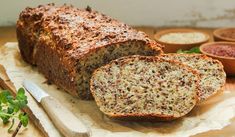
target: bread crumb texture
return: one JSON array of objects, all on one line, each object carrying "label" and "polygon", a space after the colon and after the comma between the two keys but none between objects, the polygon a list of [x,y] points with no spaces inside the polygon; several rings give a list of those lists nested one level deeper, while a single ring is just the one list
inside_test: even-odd
[{"label": "bread crumb texture", "polygon": [[222,90],[223,86],[225,85],[226,79],[226,73],[224,72],[223,65],[218,61],[206,56],[207,55],[197,54],[166,54],[162,56],[164,59],[173,60],[179,61],[191,67],[197,71],[199,71],[198,72],[200,76],[199,88],[199,92],[198,94],[201,101],[205,100],[219,91]]},{"label": "bread crumb texture", "polygon": [[196,95],[198,87],[198,78],[194,71],[184,65],[155,57],[137,56],[131,56],[118,59],[113,61],[107,65],[96,70],[93,75],[91,81],[91,91],[101,111],[112,117],[129,117],[133,116],[136,117],[141,116],[164,117],[172,117],[177,118],[189,113],[196,103],[197,99]]}]

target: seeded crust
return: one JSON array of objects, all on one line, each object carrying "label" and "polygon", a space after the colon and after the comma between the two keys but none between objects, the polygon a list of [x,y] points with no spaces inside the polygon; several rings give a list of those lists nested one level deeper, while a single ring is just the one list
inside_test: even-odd
[{"label": "seeded crust", "polygon": [[172,120],[183,116],[190,112],[197,102],[197,97],[199,77],[196,71],[187,66],[175,61],[171,61],[156,57],[138,56],[128,56],[113,61],[106,65],[99,68],[93,73],[90,84],[90,89],[95,100],[100,110],[110,117],[121,119],[139,119]]},{"label": "seeded crust", "polygon": [[200,89],[198,94],[200,102],[201,101],[203,101],[217,93],[217,92],[222,91],[224,86],[226,82],[226,73],[224,72],[223,65],[219,61],[206,56],[207,55],[199,54],[180,54],[173,53],[169,54],[165,54],[161,56],[165,59],[179,61],[187,65],[188,65],[197,71],[198,71],[199,75],[200,75],[201,79],[199,83],[200,86],[199,87]]},{"label": "seeded crust", "polygon": [[135,30],[123,23],[88,8],[84,10],[65,5],[58,7],[53,4],[49,4],[47,5],[41,5],[35,8],[27,8],[23,11],[21,13],[17,22],[16,31],[19,44],[19,48],[22,56],[25,61],[33,65],[37,66],[39,71],[44,74],[49,81],[64,89],[73,95],[85,99],[92,99],[89,89],[89,82],[92,72],[99,67],[114,59],[128,55],[160,55],[162,46],[158,45],[155,41],[149,39],[146,34]]}]

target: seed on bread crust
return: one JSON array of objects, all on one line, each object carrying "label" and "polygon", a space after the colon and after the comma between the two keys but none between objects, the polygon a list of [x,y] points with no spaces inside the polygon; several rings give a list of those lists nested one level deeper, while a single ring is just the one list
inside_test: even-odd
[{"label": "seed on bread crust", "polygon": [[86,10],[82,9],[78,9],[72,6],[65,5],[61,6],[55,6],[53,3],[48,5],[41,5],[35,8],[27,8],[21,12],[16,27],[17,36],[20,52],[24,60],[29,63],[36,66],[41,73],[45,75],[46,78],[72,95],[85,99],[93,99],[89,90],[89,82],[92,72],[97,68],[105,64],[114,59],[129,55],[159,55],[162,51],[162,47],[153,40],[149,39],[145,33],[136,30],[123,23],[111,18],[110,17],[88,8]]}]

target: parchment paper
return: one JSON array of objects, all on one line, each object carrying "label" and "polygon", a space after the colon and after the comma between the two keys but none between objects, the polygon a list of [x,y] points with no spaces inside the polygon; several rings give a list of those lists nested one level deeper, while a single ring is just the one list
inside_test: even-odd
[{"label": "parchment paper", "polygon": [[[25,78],[31,80],[37,84],[51,95],[59,100],[78,117],[80,117],[85,124],[91,129],[92,135],[94,137],[155,137],[159,136],[164,137],[185,137],[193,135],[211,130],[221,129],[231,123],[230,121],[235,115],[235,93],[231,91],[225,91],[220,93],[209,100],[203,103],[196,106],[188,115],[181,119],[176,120],[171,122],[139,122],[117,121],[112,120],[108,118],[100,112],[94,101],[83,101],[75,98],[53,85],[49,85],[45,84],[46,79],[44,78],[42,74],[38,73],[37,69],[32,67],[24,62],[21,58],[18,49],[17,43],[8,43],[4,46],[0,47],[0,63],[7,69],[7,73],[17,89],[22,87],[22,82]],[[41,122],[46,125],[45,128],[51,128],[53,131],[54,126],[51,123],[48,118],[42,117]],[[41,108],[38,108],[34,110],[40,118],[40,115],[45,115]],[[36,108],[39,107],[34,101],[35,100],[30,100],[29,104],[34,104]],[[54,137],[61,136],[60,134],[56,133],[49,135]]]}]

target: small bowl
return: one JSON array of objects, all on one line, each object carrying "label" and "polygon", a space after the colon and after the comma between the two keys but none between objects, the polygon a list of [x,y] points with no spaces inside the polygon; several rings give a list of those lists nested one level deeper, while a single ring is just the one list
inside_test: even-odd
[{"label": "small bowl", "polygon": [[[204,43],[208,42],[210,37],[207,33],[191,29],[166,29],[168,30],[164,30],[159,32],[154,35],[155,40],[159,43],[165,46],[164,51],[166,53],[173,53],[180,49],[184,50],[188,50],[196,46],[199,46]],[[184,44],[176,43],[172,43],[164,42],[159,40],[163,34],[164,35],[170,33],[186,33],[184,32],[191,33],[189,32],[193,33],[191,32],[197,32],[201,33],[205,35],[205,39],[201,41],[197,42]]]},{"label": "small bowl", "polygon": [[235,28],[219,28],[221,29],[217,29],[213,32],[213,36],[215,41],[224,41],[235,42]]},{"label": "small bowl", "polygon": [[235,76],[235,58],[233,57],[228,57],[220,56],[209,53],[205,51],[204,50],[205,47],[217,45],[226,45],[235,46],[235,42],[209,42],[211,43],[206,43],[200,46],[200,51],[204,54],[220,61],[221,61],[222,65],[223,63],[224,69],[227,75],[231,76]]}]

